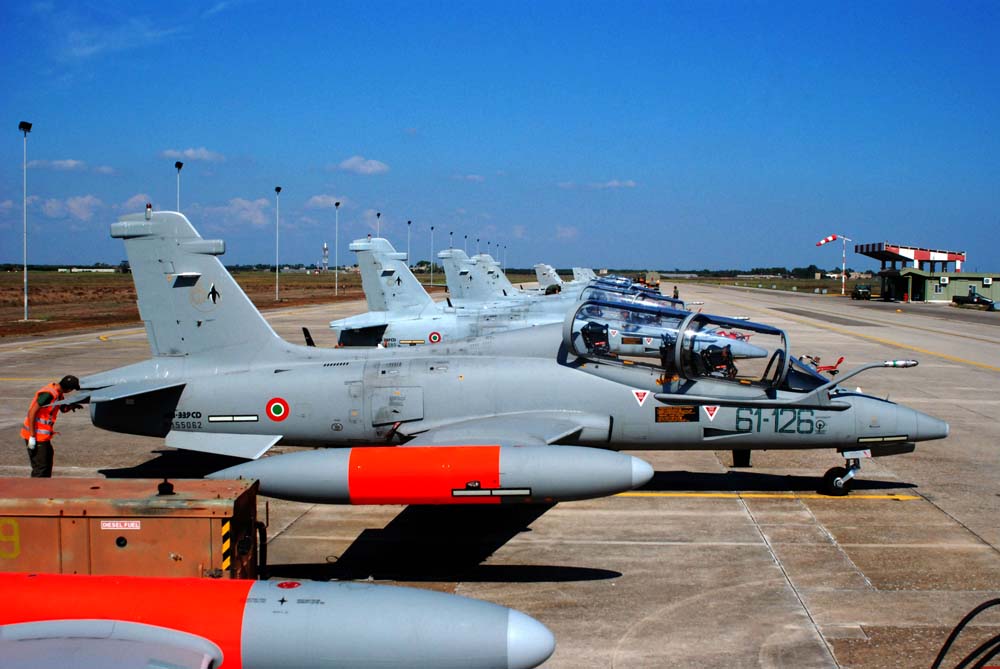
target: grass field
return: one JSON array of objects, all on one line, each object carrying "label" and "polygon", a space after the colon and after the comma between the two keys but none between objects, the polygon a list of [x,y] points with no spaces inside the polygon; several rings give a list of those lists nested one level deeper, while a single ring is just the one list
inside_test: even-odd
[{"label": "grass field", "polygon": [[[23,322],[23,275],[19,272],[0,272],[0,337],[37,335],[112,325],[136,325],[140,323],[132,277],[128,274],[66,273],[39,271],[29,273],[29,322]],[[275,285],[273,271],[235,272],[234,277],[256,306],[263,310],[275,307],[363,299],[359,274],[341,272],[339,276],[339,295],[335,297],[335,273],[320,274],[288,273],[280,276],[280,303],[274,300]],[[514,282],[534,281],[534,277],[513,275]],[[435,283],[444,283],[444,275],[435,273]],[[444,292],[444,287],[433,287],[431,292]],[[429,282],[429,276],[420,276],[420,281]]]}]

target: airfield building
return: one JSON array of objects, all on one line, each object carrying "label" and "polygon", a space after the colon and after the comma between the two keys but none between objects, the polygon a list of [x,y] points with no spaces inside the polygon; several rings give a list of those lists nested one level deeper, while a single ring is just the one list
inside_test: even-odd
[{"label": "airfield building", "polygon": [[967,296],[972,292],[1000,302],[1000,288],[996,288],[995,280],[1000,280],[1000,273],[969,273],[961,271],[966,259],[966,252],[930,249],[879,242],[855,245],[855,252],[881,261],[881,270],[878,274],[883,299],[934,302],[951,302],[954,296]]}]

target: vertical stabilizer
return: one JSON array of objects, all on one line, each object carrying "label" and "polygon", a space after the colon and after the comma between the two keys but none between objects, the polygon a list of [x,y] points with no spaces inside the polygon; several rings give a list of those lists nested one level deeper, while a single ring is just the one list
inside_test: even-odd
[{"label": "vertical stabilizer", "polygon": [[587,282],[597,279],[596,275],[591,268],[574,267],[572,268],[574,281],[579,282]]},{"label": "vertical stabilizer", "polygon": [[470,286],[473,281],[470,259],[462,249],[450,248],[439,252],[438,256],[444,269],[449,293],[453,300],[461,300],[472,299]]},{"label": "vertical stabilizer", "polygon": [[348,248],[356,253],[369,311],[385,311],[389,312],[418,311],[435,303],[404,262],[405,254],[396,252],[393,246],[384,238],[356,239]]},{"label": "vertical stabilizer", "polygon": [[554,268],[546,264],[536,264],[534,267],[540,288],[545,289],[551,286],[561,286],[563,282],[556,272]]},{"label": "vertical stabilizer", "polygon": [[186,356],[209,353],[218,355],[230,350],[239,350],[242,357],[250,357],[256,352],[268,347],[280,347],[283,343],[219,260],[225,249],[224,241],[203,239],[183,214],[170,211],[125,216],[111,226],[111,237],[123,239],[133,276],[140,315],[145,324],[153,356]]},{"label": "vertical stabilizer", "polygon": [[499,296],[515,296],[520,295],[522,291],[516,288],[509,280],[503,271],[501,264],[488,254],[480,254],[475,257],[476,261],[481,264],[492,291]]}]

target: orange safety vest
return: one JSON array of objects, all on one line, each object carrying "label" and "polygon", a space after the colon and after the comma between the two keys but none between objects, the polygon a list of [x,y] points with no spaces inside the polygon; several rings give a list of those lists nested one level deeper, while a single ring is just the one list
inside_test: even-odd
[{"label": "orange safety vest", "polygon": [[[34,433],[37,441],[42,442],[51,440],[54,434],[54,426],[61,407],[55,406],[56,402],[62,400],[64,396],[61,387],[58,383],[52,382],[37,391],[31,405],[36,407],[40,394],[49,393],[53,399],[48,405],[39,407],[34,419]],[[26,440],[32,436],[32,431],[26,415],[20,434],[22,438]]]}]

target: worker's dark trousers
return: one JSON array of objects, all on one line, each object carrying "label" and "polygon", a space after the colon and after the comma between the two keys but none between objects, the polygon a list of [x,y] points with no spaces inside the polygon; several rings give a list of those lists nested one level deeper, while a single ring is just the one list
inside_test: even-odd
[{"label": "worker's dark trousers", "polygon": [[42,441],[36,443],[35,449],[28,449],[29,458],[32,468],[31,473],[31,477],[51,477],[53,466],[54,452],[51,441]]}]

